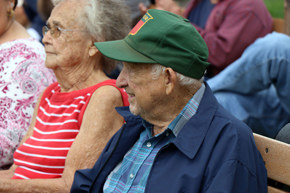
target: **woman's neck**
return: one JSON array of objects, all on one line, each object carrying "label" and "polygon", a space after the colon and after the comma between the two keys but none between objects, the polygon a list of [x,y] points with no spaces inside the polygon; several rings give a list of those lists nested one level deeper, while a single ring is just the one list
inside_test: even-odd
[{"label": "woman's neck", "polygon": [[102,70],[93,70],[92,71],[84,73],[77,73],[71,74],[63,78],[59,78],[57,79],[59,83],[61,88],[61,92],[70,92],[72,91],[84,89],[88,87],[92,86],[105,80],[109,79]]},{"label": "woman's neck", "polygon": [[18,39],[27,38],[31,37],[30,36],[27,32],[25,28],[18,23],[18,22],[13,19],[11,19],[8,23],[5,30],[4,29],[4,33],[1,34],[0,39],[0,44],[10,41]]}]

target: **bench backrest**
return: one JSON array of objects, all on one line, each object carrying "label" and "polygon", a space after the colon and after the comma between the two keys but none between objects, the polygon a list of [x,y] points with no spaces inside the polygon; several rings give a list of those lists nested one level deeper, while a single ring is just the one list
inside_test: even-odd
[{"label": "bench backrest", "polygon": [[[265,163],[266,169],[267,167],[268,178],[287,185],[290,186],[290,145],[261,135],[257,134],[254,133],[254,137],[255,139],[256,145],[262,156]],[[284,193],[285,191],[269,186],[268,185],[268,189],[269,193]]]},{"label": "bench backrest", "polygon": [[285,33],[285,19],[279,18],[273,18],[272,30],[277,32],[284,33]]},{"label": "bench backrest", "polygon": [[[273,23],[272,30],[275,31],[282,33],[284,33],[288,35],[290,35],[290,0],[284,0],[284,18],[273,18]],[[272,0],[274,1],[276,0]]]},{"label": "bench backrest", "polygon": [[284,0],[285,12],[285,33],[289,35],[290,35],[290,0]]}]

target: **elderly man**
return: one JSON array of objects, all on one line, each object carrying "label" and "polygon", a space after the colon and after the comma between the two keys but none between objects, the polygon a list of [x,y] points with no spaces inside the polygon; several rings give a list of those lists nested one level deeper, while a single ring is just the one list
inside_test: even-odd
[{"label": "elderly man", "polygon": [[197,193],[221,192],[226,193],[262,193],[267,192],[267,173],[262,159],[256,147],[251,130],[244,124],[232,116],[220,106],[202,77],[208,65],[207,61],[208,51],[205,42],[188,20],[169,12],[160,10],[149,10],[132,30],[124,40],[94,43],[98,50],[106,56],[116,60],[123,61],[124,66],[117,80],[117,86],[125,89],[129,96],[130,108],[119,107],[118,111],[125,119],[125,124],[111,139],[93,168],[82,170],[76,172],[71,192],[129,192],[176,193],[184,192]]}]

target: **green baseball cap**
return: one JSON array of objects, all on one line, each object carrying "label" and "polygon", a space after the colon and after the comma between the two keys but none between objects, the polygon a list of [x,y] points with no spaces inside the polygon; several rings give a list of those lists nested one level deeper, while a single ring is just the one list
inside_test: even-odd
[{"label": "green baseball cap", "polygon": [[206,68],[209,64],[207,61],[208,55],[208,49],[203,39],[193,25],[187,19],[164,10],[150,9],[133,28],[123,40],[119,40],[103,42],[96,42],[95,45],[102,54],[112,59],[125,62],[134,63],[156,63],[172,69],[186,76],[199,79],[204,75]]}]

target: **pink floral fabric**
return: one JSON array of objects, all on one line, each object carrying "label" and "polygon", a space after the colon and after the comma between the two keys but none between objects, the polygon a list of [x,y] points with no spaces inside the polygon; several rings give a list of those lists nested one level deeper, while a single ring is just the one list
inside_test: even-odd
[{"label": "pink floral fabric", "polygon": [[39,96],[45,88],[55,81],[55,77],[52,71],[45,67],[45,54],[44,47],[36,40],[32,38],[27,39],[21,39],[4,43],[0,45],[0,169],[4,166],[12,164],[13,160],[13,154],[19,143],[28,130],[33,113],[35,104]]}]

